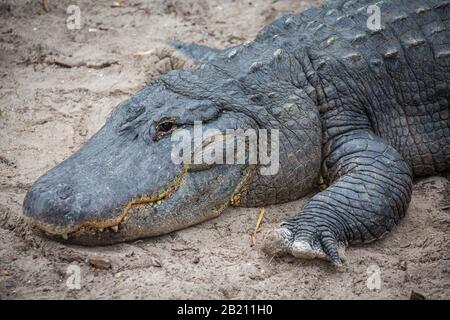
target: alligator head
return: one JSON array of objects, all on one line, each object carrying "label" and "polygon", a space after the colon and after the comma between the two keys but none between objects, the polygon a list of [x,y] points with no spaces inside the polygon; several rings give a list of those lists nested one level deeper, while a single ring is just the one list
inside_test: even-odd
[{"label": "alligator head", "polygon": [[[296,103],[283,101],[286,97],[285,86],[273,91],[270,98],[276,102],[262,106],[261,102],[242,80],[236,80],[212,67],[205,67],[171,72],[152,82],[134,96],[117,107],[111,114],[102,128],[74,154],[38,179],[29,190],[24,201],[23,212],[33,226],[48,235],[74,243],[89,245],[107,244],[163,234],[192,225],[217,216],[230,204],[257,205],[292,200],[310,190],[316,178],[320,161],[320,125],[316,111],[311,108],[300,108],[302,98],[294,95]],[[245,161],[238,164],[191,165],[173,161],[173,135],[182,130],[194,136],[194,121],[201,121],[204,130],[213,128],[220,133],[223,141],[227,129],[254,129],[276,127],[283,128],[281,135],[289,142],[281,145],[280,171],[271,176],[262,176],[257,172],[258,166]],[[302,125],[290,128],[289,119],[297,112],[301,112]],[[203,139],[200,145],[204,148],[212,139]],[[261,87],[262,92],[267,92],[267,88]]]}]

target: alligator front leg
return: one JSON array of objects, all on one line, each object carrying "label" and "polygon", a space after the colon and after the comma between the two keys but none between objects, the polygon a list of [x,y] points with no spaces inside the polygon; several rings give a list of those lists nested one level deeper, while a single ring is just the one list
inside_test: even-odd
[{"label": "alligator front leg", "polygon": [[410,201],[412,186],[412,176],[411,169],[394,148],[385,144],[379,137],[368,131],[360,131],[356,130],[333,139],[326,148],[325,153],[329,155],[324,159],[324,171],[331,184],[327,189],[314,196],[299,214],[283,223],[280,228],[272,232],[265,240],[264,251],[270,254],[279,254],[288,253],[301,258],[322,258],[331,260],[336,265],[342,264],[337,248],[352,242],[368,242],[378,239],[393,228],[405,214]]}]

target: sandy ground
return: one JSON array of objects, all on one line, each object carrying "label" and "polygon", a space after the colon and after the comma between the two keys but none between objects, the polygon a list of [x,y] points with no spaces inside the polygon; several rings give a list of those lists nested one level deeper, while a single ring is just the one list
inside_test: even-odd
[{"label": "sandy ground", "polygon": [[[249,298],[326,299],[383,298],[408,299],[413,291],[429,298],[450,298],[450,210],[446,209],[450,200],[450,183],[446,177],[431,177],[415,183],[412,202],[407,216],[395,230],[384,239],[373,244],[348,248],[346,266],[338,272],[323,261],[298,261],[290,257],[271,259],[251,246],[251,233],[257,220],[259,209],[228,209],[217,219],[161,237],[106,247],[88,248],[61,245],[34,235],[22,221],[21,206],[26,190],[36,178],[72,153],[100,127],[113,107],[133,94],[150,79],[181,65],[183,61],[161,49],[166,40],[177,39],[224,47],[251,39],[260,28],[284,12],[299,12],[309,5],[319,3],[312,1],[261,0],[243,1],[124,1],[120,7],[112,1],[50,1],[50,12],[45,12],[38,1],[1,1],[0,8],[0,299],[49,298],[101,299],[106,298]],[[288,204],[268,207],[263,226],[266,230],[276,225],[302,207],[308,199],[302,199]],[[81,10],[82,29],[70,31],[66,26],[66,9],[69,4],[78,4]],[[66,284],[70,264],[81,267],[81,290],[69,290]],[[94,266],[89,262],[99,258],[107,261],[104,269]],[[378,280],[380,289],[371,290]]]}]

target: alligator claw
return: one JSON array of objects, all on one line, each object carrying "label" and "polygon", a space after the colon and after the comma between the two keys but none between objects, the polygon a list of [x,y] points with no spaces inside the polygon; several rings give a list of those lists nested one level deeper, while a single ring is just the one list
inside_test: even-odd
[{"label": "alligator claw", "polygon": [[338,267],[342,265],[342,260],[345,260],[344,250],[345,246],[339,244],[331,232],[325,231],[320,233],[318,232],[312,237],[305,237],[300,234],[296,235],[285,227],[282,227],[271,231],[264,237],[262,249],[266,254],[274,256],[281,256],[286,254],[290,254],[296,258],[305,259],[321,259],[330,261],[334,265]]},{"label": "alligator claw", "polygon": [[322,249],[326,256],[333,264],[337,266],[341,266],[342,264],[338,248],[338,243],[337,241],[331,233],[331,232],[326,231],[321,234],[321,236],[320,241]]}]

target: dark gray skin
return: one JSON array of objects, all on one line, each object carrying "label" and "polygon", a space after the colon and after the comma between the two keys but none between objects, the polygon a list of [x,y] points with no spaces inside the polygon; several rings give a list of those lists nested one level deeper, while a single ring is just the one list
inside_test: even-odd
[{"label": "dark gray skin", "polygon": [[[374,31],[367,29],[367,7],[375,1],[357,1],[335,1],[299,14],[281,17],[261,31],[254,41],[221,51],[193,45],[173,44],[183,52],[191,55],[199,64],[197,68],[171,72],[154,81],[112,113],[104,127],[75,154],[39,178],[28,192],[24,202],[24,213],[33,225],[51,235],[63,236],[67,242],[90,245],[107,244],[163,234],[215,217],[228,205],[261,206],[294,200],[312,191],[324,180],[329,186],[311,198],[303,209],[265,239],[265,251],[271,254],[289,254],[306,258],[326,258],[336,264],[342,263],[337,249],[353,242],[368,242],[378,239],[393,228],[406,213],[410,201],[413,178],[450,172],[450,1],[382,1],[377,3],[381,10],[381,29]],[[174,165],[170,159],[170,133],[181,128],[192,130],[193,120],[202,120],[205,126],[222,130],[229,128],[280,129],[280,171],[274,176],[261,176],[256,165],[220,165],[197,168]]]}]

